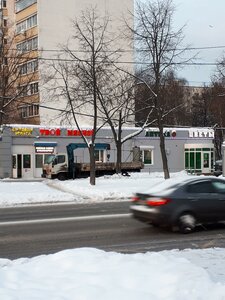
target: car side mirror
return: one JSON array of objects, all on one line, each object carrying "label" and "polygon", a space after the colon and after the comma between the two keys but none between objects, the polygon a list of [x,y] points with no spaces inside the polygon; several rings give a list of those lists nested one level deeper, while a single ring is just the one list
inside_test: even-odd
[{"label": "car side mirror", "polygon": [[57,157],[56,159],[55,157],[52,163],[52,166],[59,164],[58,163]]}]

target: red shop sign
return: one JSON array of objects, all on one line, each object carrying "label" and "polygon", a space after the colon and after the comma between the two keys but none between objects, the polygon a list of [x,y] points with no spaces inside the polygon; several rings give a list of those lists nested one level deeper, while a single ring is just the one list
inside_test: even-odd
[{"label": "red shop sign", "polygon": [[39,132],[40,130],[40,135],[43,136],[59,136],[61,135],[61,131],[58,127],[58,129],[40,129]]},{"label": "red shop sign", "polygon": [[80,130],[82,131],[75,129],[76,130],[72,130],[68,129],[67,131],[67,135],[70,136],[81,136],[81,131],[84,137],[85,136],[92,136],[93,134],[93,130]]}]

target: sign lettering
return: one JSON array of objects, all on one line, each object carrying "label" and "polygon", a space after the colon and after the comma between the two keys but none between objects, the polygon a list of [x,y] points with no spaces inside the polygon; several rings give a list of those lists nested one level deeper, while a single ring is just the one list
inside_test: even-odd
[{"label": "sign lettering", "polygon": [[33,129],[31,128],[12,128],[12,132],[17,136],[31,136],[33,131]]},{"label": "sign lettering", "polygon": [[75,129],[76,130],[70,129],[67,130],[67,135],[70,136],[81,136],[83,134],[85,136],[92,136],[93,134],[93,130],[80,130],[82,131]]},{"label": "sign lettering", "polygon": [[49,147],[45,146],[47,147],[41,146],[43,147],[39,146],[36,146],[35,148],[35,152],[38,153],[53,153],[54,151],[54,147]]},{"label": "sign lettering", "polygon": [[214,131],[197,130],[189,130],[189,137],[192,138],[214,138]]},{"label": "sign lettering", "polygon": [[[160,135],[159,131],[146,131],[145,136],[148,137],[159,137]],[[170,137],[171,135],[169,131],[165,131],[164,134],[165,137]]]},{"label": "sign lettering", "polygon": [[41,136],[59,136],[61,135],[61,131],[58,127],[58,129],[45,129],[41,128],[39,131]]}]

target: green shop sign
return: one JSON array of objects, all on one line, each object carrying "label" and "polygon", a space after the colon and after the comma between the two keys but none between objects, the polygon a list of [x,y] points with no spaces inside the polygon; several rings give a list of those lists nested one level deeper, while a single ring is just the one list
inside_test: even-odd
[{"label": "green shop sign", "polygon": [[[146,131],[145,136],[146,137],[159,137],[160,135],[159,131]],[[171,135],[170,131],[165,131],[164,134],[165,137],[171,137]]]}]

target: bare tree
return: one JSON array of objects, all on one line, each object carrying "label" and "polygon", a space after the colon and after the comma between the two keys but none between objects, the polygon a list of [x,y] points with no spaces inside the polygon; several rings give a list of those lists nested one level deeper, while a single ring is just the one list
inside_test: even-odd
[{"label": "bare tree", "polygon": [[[30,103],[26,97],[29,93],[30,83],[36,79],[37,81],[37,74],[34,72],[32,72],[23,76],[22,71],[23,68],[26,67],[28,62],[34,59],[33,52],[29,50],[28,43],[29,37],[24,34],[16,34],[13,24],[9,24],[5,26],[1,19],[0,24],[0,124],[5,123],[10,123],[21,122],[20,116],[18,112],[18,106]],[[33,102],[37,102],[36,96],[34,96],[32,100]]]},{"label": "bare tree", "polygon": [[[107,92],[113,78],[113,64],[118,54],[115,48],[113,35],[108,31],[110,20],[109,16],[100,16],[96,8],[89,8],[81,13],[81,17],[73,22],[74,33],[72,39],[68,42],[67,46],[61,46],[63,55],[52,64],[54,71],[51,81],[54,77],[58,83],[54,91],[51,91],[53,97],[61,99],[62,97],[66,99],[67,103],[64,113],[65,117],[72,119],[79,130],[85,119],[90,123],[93,130],[93,135],[89,138],[81,135],[89,150],[90,162],[90,184],[95,185],[95,145],[96,135],[99,130],[105,123],[105,117],[102,113],[101,105],[100,101],[108,102],[111,101],[108,96]],[[74,45],[79,49],[74,52]]]},{"label": "bare tree", "polygon": [[[142,58],[146,68],[142,70],[142,74],[149,74],[148,75],[150,84],[146,84],[151,93],[152,104],[155,117],[156,115],[156,125],[159,129],[160,137],[160,146],[164,175],[165,179],[170,177],[169,172],[165,146],[165,140],[163,132],[164,124],[164,118],[168,113],[165,103],[165,87],[164,83],[165,73],[175,67],[177,63],[181,63],[181,59],[182,53],[186,50],[179,46],[181,46],[183,39],[183,27],[176,31],[173,30],[172,25],[174,10],[172,0],[155,0],[142,3],[143,2],[138,2],[136,6],[136,11],[134,15],[134,28],[128,27],[135,39],[135,45],[139,54],[139,59]],[[147,83],[143,78],[143,75],[139,77],[142,82]]]},{"label": "bare tree", "polygon": [[[164,124],[167,126],[186,126],[190,125],[190,118],[189,113],[187,108],[186,93],[186,84],[187,84],[185,79],[176,77],[175,72],[170,70],[169,72],[165,73],[164,77],[162,81],[163,87],[163,92],[162,96],[164,100],[164,111],[171,112],[164,115]],[[142,83],[137,86],[136,91],[135,106],[136,104],[136,123],[141,125],[146,121],[146,117],[149,112],[148,107],[152,107],[152,103],[153,97],[152,93],[146,84]],[[152,113],[149,117],[152,119],[156,118],[156,114]],[[145,81],[148,81],[148,77],[146,76]],[[157,123],[152,125],[157,126]],[[170,111],[172,107],[174,110]],[[151,83],[149,81],[149,86]]]},{"label": "bare tree", "polygon": [[[148,122],[149,116],[147,116],[145,122],[140,126],[136,128],[138,129],[131,134],[121,136],[122,134],[124,125],[129,126],[135,124],[135,116],[136,112],[135,107],[135,89],[137,84],[134,76],[116,67],[114,73],[113,71],[114,81],[113,79],[114,84],[107,88],[105,96],[99,90],[98,93],[100,104],[100,111],[104,117],[105,121],[111,128],[115,143],[117,151],[116,168],[116,172],[119,173],[121,172],[122,155],[122,146],[125,142],[134,137],[140,134],[144,129],[151,124]],[[150,114],[151,110],[147,113]]]}]

